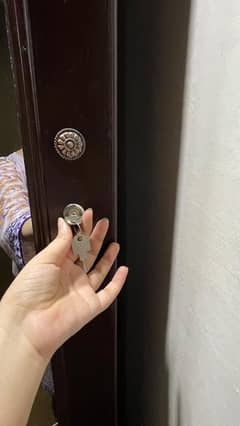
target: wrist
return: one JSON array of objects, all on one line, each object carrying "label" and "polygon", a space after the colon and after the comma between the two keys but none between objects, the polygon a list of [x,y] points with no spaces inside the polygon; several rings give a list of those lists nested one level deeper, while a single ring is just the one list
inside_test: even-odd
[{"label": "wrist", "polygon": [[36,365],[38,370],[40,371],[45,369],[49,361],[49,359],[43,357],[27,338],[24,332],[24,314],[21,310],[16,307],[10,307],[1,302],[0,305],[0,346],[3,347],[8,348],[9,352],[17,353],[22,357],[28,359],[31,363]]},{"label": "wrist", "polygon": [[9,363],[15,362],[15,360],[17,364],[25,364],[31,367],[32,371],[38,373],[36,374],[42,375],[47,366],[48,361],[43,358],[32,345],[26,337],[20,328],[16,328],[11,330],[11,331],[8,335],[5,329],[0,325],[0,342],[1,354],[6,353]]},{"label": "wrist", "polygon": [[[28,417],[45,369],[47,364],[46,360],[36,351],[24,334],[21,324],[17,325],[15,321],[12,321],[12,316],[6,315],[6,310],[0,309],[0,344],[1,362],[0,389],[4,389],[4,392],[0,392],[0,424],[9,425],[16,425],[23,426],[27,424]],[[11,408],[14,400],[14,410]]]}]

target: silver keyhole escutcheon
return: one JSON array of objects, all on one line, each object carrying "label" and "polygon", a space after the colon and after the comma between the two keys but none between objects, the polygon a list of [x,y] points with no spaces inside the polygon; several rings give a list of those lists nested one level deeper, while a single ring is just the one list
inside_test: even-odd
[{"label": "silver keyhole escutcheon", "polygon": [[82,217],[84,213],[84,209],[83,207],[79,205],[74,203],[75,204],[70,204],[65,207],[63,213],[64,220],[70,225],[72,226],[76,225],[80,225],[82,221]]},{"label": "silver keyhole escutcheon", "polygon": [[84,153],[86,149],[86,142],[84,136],[78,130],[71,128],[64,128],[57,133],[54,140],[54,146],[59,156],[65,160],[76,160],[80,158]]}]

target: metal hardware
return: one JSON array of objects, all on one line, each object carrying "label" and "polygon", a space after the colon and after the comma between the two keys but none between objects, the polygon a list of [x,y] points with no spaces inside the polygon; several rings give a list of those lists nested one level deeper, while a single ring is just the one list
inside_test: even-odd
[{"label": "metal hardware", "polygon": [[74,203],[73,205],[73,203],[68,205],[64,208],[63,215],[65,222],[72,226],[76,225],[80,225],[82,222],[82,217],[84,213],[84,211],[83,207],[79,205]]},{"label": "metal hardware", "polygon": [[68,160],[76,160],[80,158],[84,154],[86,147],[86,142],[84,137],[78,130],[71,128],[64,128],[57,133],[54,140],[54,145],[57,152],[63,159]]},{"label": "metal hardware", "polygon": [[76,256],[80,261],[83,265],[83,269],[85,270],[85,262],[87,258],[90,248],[91,248],[89,236],[83,233],[80,228],[79,232],[74,236],[72,243],[72,249],[74,256]]},{"label": "metal hardware", "polygon": [[86,273],[86,267],[85,262],[87,258],[89,251],[91,247],[89,236],[85,234],[81,226],[82,222],[82,218],[84,213],[83,207],[76,203],[72,203],[67,205],[64,209],[63,214],[64,219],[66,223],[72,226],[73,235],[72,246],[73,255],[77,258],[76,262],[79,261],[81,265],[80,265]]}]

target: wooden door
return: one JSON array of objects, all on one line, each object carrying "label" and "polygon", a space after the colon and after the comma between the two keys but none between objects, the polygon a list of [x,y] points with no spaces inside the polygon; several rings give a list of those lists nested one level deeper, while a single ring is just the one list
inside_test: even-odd
[{"label": "wooden door", "polygon": [[[165,361],[165,343],[170,276],[179,148],[181,136],[181,121],[190,0],[179,1],[153,0],[146,2],[122,0],[118,5],[118,53],[120,132],[117,157],[116,124],[116,31],[116,0],[84,2],[80,0],[64,0],[60,1],[8,0],[8,13],[19,93],[21,118],[37,250],[43,247],[55,234],[56,219],[68,202],[79,202],[85,207],[94,207],[96,217],[107,216],[112,220],[108,241],[116,238],[118,227],[122,251],[122,261],[130,266],[128,284],[120,298],[118,337],[116,330],[116,306],[90,324],[59,351],[54,360],[57,412],[61,425],[138,426],[168,426],[168,373]],[[57,131],[70,127],[80,131],[86,139],[86,151],[78,161],[65,161],[54,150],[54,139]]]},{"label": "wooden door", "polygon": [[[116,239],[117,219],[116,112],[116,0],[94,0],[90,2],[76,0],[68,1],[8,0],[7,5],[11,45],[18,91],[24,150],[36,246],[38,250],[45,246],[56,234],[56,220],[67,204],[74,202],[94,209],[95,219],[108,216],[111,224],[106,243]],[[78,424],[113,426],[117,424],[116,339],[116,307],[115,305],[86,327],[62,347],[53,359],[53,368],[56,398],[56,409],[59,425],[80,425]],[[63,129],[68,129],[65,134],[67,139],[72,136],[74,144],[75,131],[80,132],[86,143],[85,153],[76,160],[62,157],[56,150],[55,135]],[[64,152],[59,153],[64,155],[69,150],[65,147]]]}]

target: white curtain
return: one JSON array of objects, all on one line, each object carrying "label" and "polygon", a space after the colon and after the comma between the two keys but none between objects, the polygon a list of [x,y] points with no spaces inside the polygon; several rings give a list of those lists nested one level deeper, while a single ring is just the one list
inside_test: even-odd
[{"label": "white curtain", "polygon": [[170,426],[240,426],[240,420],[240,0],[192,0],[191,16],[188,46],[188,59],[186,77],[180,170],[176,219],[167,344],[167,358],[170,379],[169,400]]}]

